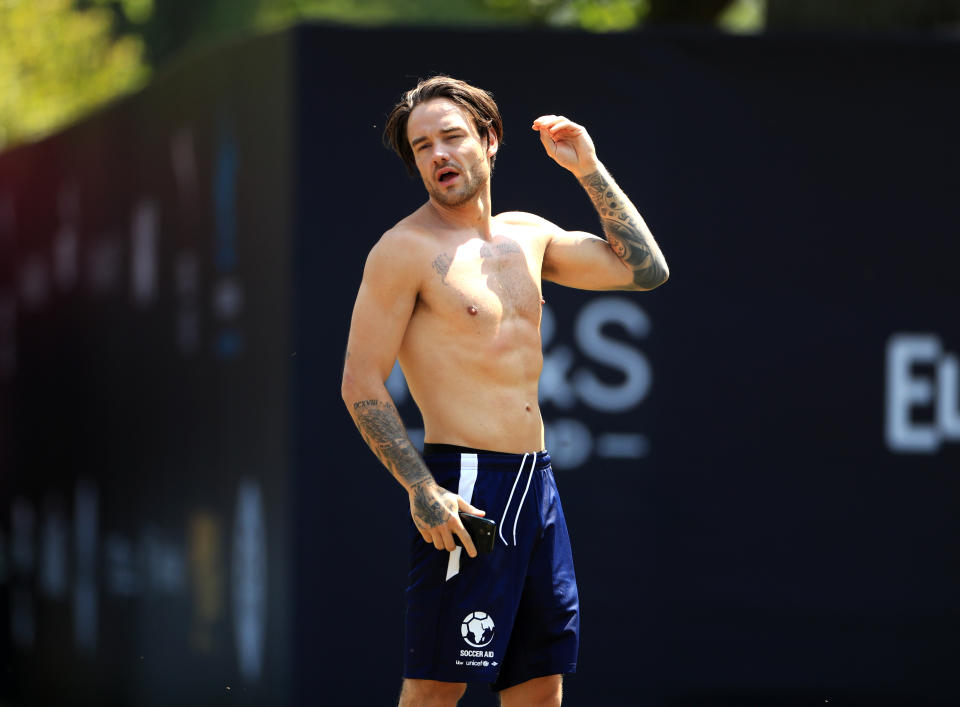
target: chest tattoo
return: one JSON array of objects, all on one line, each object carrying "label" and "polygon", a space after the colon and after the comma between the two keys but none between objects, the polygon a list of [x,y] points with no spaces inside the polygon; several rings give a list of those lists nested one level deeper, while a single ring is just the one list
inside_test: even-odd
[{"label": "chest tattoo", "polygon": [[446,253],[440,253],[434,260],[432,264],[433,269],[440,275],[442,283],[447,285],[446,279],[451,263],[451,257]]}]

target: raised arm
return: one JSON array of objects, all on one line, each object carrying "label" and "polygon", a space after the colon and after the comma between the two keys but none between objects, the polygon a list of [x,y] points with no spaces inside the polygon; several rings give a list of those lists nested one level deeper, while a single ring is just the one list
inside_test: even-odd
[{"label": "raised arm", "polygon": [[385,385],[395,360],[416,302],[417,286],[415,264],[401,238],[389,233],[373,248],[368,257],[352,317],[342,382],[342,397],[362,437],[381,462],[408,492],[411,515],[424,540],[439,549],[454,550],[453,533],[457,534],[471,557],[476,556],[476,550],[457,514],[458,509],[480,515],[484,514],[456,495],[439,486],[413,445]]},{"label": "raised arm", "polygon": [[669,272],[665,259],[651,232],[635,207],[597,157],[593,142],[585,128],[561,116],[539,117],[533,124],[548,155],[575,175],[590,197],[599,215],[606,240],[581,232],[569,232],[557,229],[545,252],[543,273],[545,278],[571,287],[599,290],[611,289],[650,290],[666,282]]}]

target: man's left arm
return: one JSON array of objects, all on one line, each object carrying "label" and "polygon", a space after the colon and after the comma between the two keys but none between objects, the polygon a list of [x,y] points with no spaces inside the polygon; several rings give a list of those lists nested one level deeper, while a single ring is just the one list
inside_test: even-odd
[{"label": "man's left arm", "polygon": [[534,121],[533,128],[539,132],[542,144],[550,157],[575,175],[590,197],[599,215],[606,240],[584,233],[556,230],[547,248],[544,260],[544,276],[554,282],[584,289],[609,289],[650,290],[666,282],[669,272],[666,261],[652,234],[637,209],[598,159],[592,140],[585,128],[561,116],[543,116]]}]

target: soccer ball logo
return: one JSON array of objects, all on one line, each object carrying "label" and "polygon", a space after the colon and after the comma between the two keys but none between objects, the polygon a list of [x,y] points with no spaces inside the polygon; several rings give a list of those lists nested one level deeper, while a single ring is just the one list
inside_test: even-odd
[{"label": "soccer ball logo", "polygon": [[461,634],[466,643],[476,648],[480,648],[489,644],[493,639],[495,631],[495,625],[491,616],[484,612],[476,611],[467,615],[462,622],[461,627]]}]

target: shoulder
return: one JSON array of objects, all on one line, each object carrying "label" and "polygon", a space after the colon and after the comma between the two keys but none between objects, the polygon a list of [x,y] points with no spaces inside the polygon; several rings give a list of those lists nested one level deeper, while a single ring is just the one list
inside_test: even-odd
[{"label": "shoulder", "polygon": [[413,261],[426,248],[430,245],[430,233],[408,217],[384,232],[371,249],[367,258],[368,262],[386,258]]},{"label": "shoulder", "polygon": [[546,219],[532,213],[517,211],[511,211],[498,214],[496,218],[502,222],[510,225],[519,226],[525,226],[548,231],[560,230],[559,227]]},{"label": "shoulder", "polygon": [[517,211],[499,213],[496,218],[502,224],[508,227],[516,235],[523,235],[531,243],[537,243],[542,248],[547,248],[551,242],[564,234],[564,230],[548,220],[533,213]]},{"label": "shoulder", "polygon": [[364,279],[368,285],[382,289],[419,287],[426,271],[430,266],[430,255],[435,249],[430,232],[409,219],[405,219],[383,233],[368,253],[364,267]]}]

